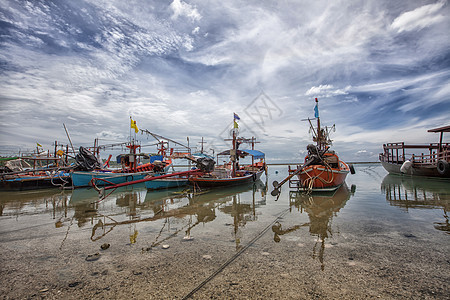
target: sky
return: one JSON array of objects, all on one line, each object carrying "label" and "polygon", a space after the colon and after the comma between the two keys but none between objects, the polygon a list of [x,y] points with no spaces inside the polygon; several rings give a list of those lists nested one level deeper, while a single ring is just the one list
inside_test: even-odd
[{"label": "sky", "polygon": [[[37,143],[52,151],[54,142],[69,144],[68,134],[74,147],[92,146],[96,137],[103,144],[126,142],[135,133],[130,130],[130,116],[138,127],[177,141],[195,148],[204,137],[204,150],[215,153],[229,148],[228,136],[233,126],[233,112],[239,116],[239,135],[247,138],[256,137],[259,143],[254,147],[264,152],[269,163],[302,161],[311,138],[307,118],[314,118],[314,99],[319,98],[319,111],[322,125],[336,128],[331,134],[334,150],[346,161],[377,161],[384,142],[430,143],[439,141],[438,133],[427,133],[428,129],[450,125],[450,6],[448,1],[392,1],[388,0],[346,1],[233,1],[62,0],[22,1],[0,0],[0,152],[4,155],[35,148]],[[152,145],[156,140],[139,132],[135,137],[144,145]],[[146,146],[143,152],[155,152],[154,146]]]}]

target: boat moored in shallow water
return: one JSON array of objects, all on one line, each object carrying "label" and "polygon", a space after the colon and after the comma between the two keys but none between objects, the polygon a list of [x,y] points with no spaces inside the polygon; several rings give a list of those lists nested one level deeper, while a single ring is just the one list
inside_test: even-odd
[{"label": "boat moored in shallow water", "polygon": [[[450,143],[443,141],[443,132],[450,132],[450,126],[445,126],[428,130],[427,132],[440,133],[440,138],[438,143],[422,144],[405,144],[404,142],[396,143],[388,143],[383,145],[383,153],[380,152],[379,159],[383,167],[391,174],[401,174],[422,176],[435,177],[450,178]],[[408,150],[412,153],[407,153]]]},{"label": "boat moored in shallow water", "polygon": [[[331,192],[337,190],[340,186],[344,184],[347,174],[350,172],[354,174],[353,166],[349,165],[340,159],[336,152],[330,149],[332,142],[329,136],[330,131],[334,128],[334,124],[331,128],[325,127],[321,127],[318,108],[318,100],[316,97],[315,116],[317,123],[317,127],[313,126],[311,119],[307,119],[310,124],[310,129],[313,135],[313,140],[316,144],[309,144],[307,147],[308,153],[304,160],[304,164],[298,166],[294,169],[289,168],[289,176],[284,179],[281,183],[275,181],[273,184],[275,189],[272,192],[273,197],[279,195],[279,189],[285,182],[289,181],[290,187],[307,192]],[[298,179],[292,179],[296,177]]]},{"label": "boat moored in shallow water", "polygon": [[[225,187],[249,183],[259,180],[263,172],[266,172],[265,154],[254,149],[255,138],[247,139],[238,136],[238,124],[235,122],[240,119],[235,113],[234,116],[234,127],[232,131],[232,148],[217,154],[224,156],[229,156],[230,161],[222,166],[215,166],[213,164],[208,172],[191,176],[189,178],[190,183],[195,186],[202,187]],[[252,157],[252,163],[249,165],[240,165],[239,160],[248,156]],[[240,150],[239,146],[244,143],[252,144],[252,150]],[[257,163],[254,159],[259,160]],[[205,159],[206,163],[209,160]]]}]

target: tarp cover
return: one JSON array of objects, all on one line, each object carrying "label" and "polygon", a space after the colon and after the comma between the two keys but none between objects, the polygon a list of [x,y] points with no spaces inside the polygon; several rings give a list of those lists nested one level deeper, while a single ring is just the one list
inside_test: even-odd
[{"label": "tarp cover", "polygon": [[151,156],[150,159],[150,163],[152,163],[157,160],[159,161],[163,161],[163,156],[161,155],[153,155],[155,156]]},{"label": "tarp cover", "polygon": [[251,155],[255,158],[257,159],[264,158],[265,158],[265,154],[263,152],[256,150],[240,150]]},{"label": "tarp cover", "polygon": [[205,158],[215,159],[211,156],[203,153],[195,153],[191,155],[195,158],[204,158],[207,157]]}]

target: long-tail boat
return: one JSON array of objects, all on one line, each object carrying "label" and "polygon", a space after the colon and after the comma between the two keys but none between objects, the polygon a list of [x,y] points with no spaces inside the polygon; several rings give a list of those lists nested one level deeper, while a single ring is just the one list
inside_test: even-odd
[{"label": "long-tail boat", "polygon": [[[307,149],[308,153],[304,160],[304,165],[299,165],[294,169],[289,168],[289,175],[280,183],[273,181],[274,189],[271,195],[278,196],[280,187],[289,180],[291,185],[299,190],[307,192],[332,192],[339,188],[345,181],[346,177],[349,172],[354,173],[353,166],[349,165],[340,159],[336,152],[330,149],[332,142],[329,135],[331,130],[334,130],[335,126],[329,127],[321,127],[318,106],[318,99],[315,97],[316,105],[314,109],[315,113],[315,118],[317,122],[317,127],[314,127],[311,119],[307,119],[310,125],[310,129],[313,136],[313,140],[316,144],[308,144]],[[298,180],[291,179],[296,176]]]},{"label": "long-tail boat", "polygon": [[[207,172],[190,176],[189,180],[192,185],[200,187],[221,187],[230,186],[254,182],[260,179],[262,173],[266,171],[265,154],[259,151],[254,149],[255,138],[247,139],[237,136],[238,132],[238,127],[236,120],[241,119],[234,113],[234,127],[232,131],[232,148],[217,154],[224,156],[229,156],[230,161],[222,166],[216,166]],[[252,164],[248,165],[239,165],[239,159],[247,156],[252,156]],[[240,150],[239,146],[244,143],[252,144],[252,150]],[[259,159],[259,161],[255,163],[255,159]]]},{"label": "long-tail boat", "polygon": [[[404,142],[396,143],[388,143],[383,145],[383,153],[379,153],[379,159],[383,167],[391,174],[401,174],[434,177],[450,178],[450,143],[443,141],[443,132],[450,132],[450,126],[445,126],[428,130],[427,132],[440,133],[440,138],[438,143],[422,144],[405,144]],[[410,150],[410,154],[406,152]]]}]

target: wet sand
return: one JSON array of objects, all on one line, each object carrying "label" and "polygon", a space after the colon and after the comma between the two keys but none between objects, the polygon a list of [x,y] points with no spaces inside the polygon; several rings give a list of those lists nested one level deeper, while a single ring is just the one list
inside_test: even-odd
[{"label": "wet sand", "polygon": [[[10,236],[11,240],[2,242],[0,293],[3,299],[157,299],[180,299],[193,292],[192,299],[432,299],[448,299],[450,277],[449,245],[446,239],[439,243],[430,244],[420,236],[379,234],[362,237],[347,235],[333,238],[331,243],[325,243],[323,271],[319,257],[314,258],[313,248],[316,241],[310,238],[273,242],[273,232],[269,230],[232,261],[236,248],[226,244],[192,240],[172,239],[168,250],[159,246],[148,250],[136,245],[122,245],[114,244],[102,251],[100,243],[87,243],[82,240],[66,240],[61,251],[58,244],[47,242],[45,235],[38,235],[23,242],[20,236]],[[320,242],[316,250],[320,251]]]}]

